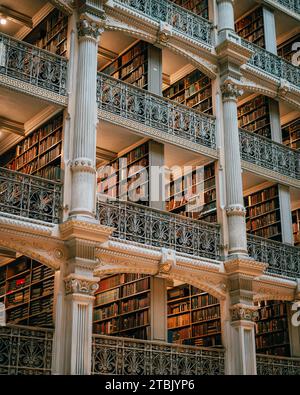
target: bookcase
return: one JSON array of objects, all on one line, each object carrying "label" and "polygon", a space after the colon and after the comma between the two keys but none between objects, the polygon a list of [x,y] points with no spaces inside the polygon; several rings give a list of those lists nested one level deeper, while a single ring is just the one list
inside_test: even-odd
[{"label": "bookcase", "polygon": [[131,46],[131,47],[124,52],[116,59],[104,67],[100,71],[111,76],[115,78],[134,85],[146,90],[148,89],[148,58],[149,44],[143,41],[139,41]]},{"label": "bookcase", "polygon": [[173,180],[172,173],[170,183],[166,185],[166,209],[171,212],[187,216],[194,219],[198,219],[213,223],[217,223],[216,198],[215,162],[211,162],[210,164],[194,169],[189,173],[174,179]]},{"label": "bookcase", "polygon": [[264,25],[263,11],[262,7],[259,7],[249,13],[236,21],[235,26],[235,30],[238,35],[247,40],[265,49]]},{"label": "bookcase", "polygon": [[290,62],[292,62],[292,58],[295,53],[296,50],[294,49],[293,51],[293,44],[295,43],[299,43],[300,41],[300,33],[297,34],[297,35],[287,40],[278,46],[277,51],[278,56],[279,56],[289,61]]},{"label": "bookcase", "polygon": [[168,290],[168,341],[172,343],[209,347],[222,345],[221,332],[220,306],[219,302],[215,297],[192,286],[187,284],[183,284],[172,288]]},{"label": "bookcase", "polygon": [[209,19],[209,17],[208,0],[170,0],[174,3],[206,19]]},{"label": "bookcase", "polygon": [[24,41],[43,49],[47,50],[61,56],[66,56],[67,50],[68,17],[59,10],[55,9],[25,37]]},{"label": "bookcase", "polygon": [[254,235],[278,241],[282,241],[281,231],[280,210],[278,184],[254,193],[244,198],[244,203],[246,210],[246,222],[247,232],[248,232]]},{"label": "bookcase", "polygon": [[294,242],[295,246],[299,246],[300,244],[300,208],[296,209],[297,210],[292,211],[292,218],[293,230]]},{"label": "bookcase", "polygon": [[262,301],[259,303],[258,316],[255,324],[256,338],[256,351],[259,353],[290,357],[290,349],[289,330],[288,323],[287,306],[286,302],[278,301]]},{"label": "bookcase", "polygon": [[238,107],[238,119],[239,127],[271,139],[271,131],[270,108],[269,98],[261,95],[250,100],[243,104]]},{"label": "bookcase", "polygon": [[93,332],[97,334],[115,335],[125,337],[131,337],[145,340],[150,339],[150,314],[151,302],[150,304],[151,276],[136,274],[115,274],[107,277],[99,282],[99,288],[95,296],[93,324]]},{"label": "bookcase", "polygon": [[290,148],[299,149],[300,147],[300,117],[296,119],[283,126],[282,131],[282,143],[285,145],[289,146]]},{"label": "bookcase", "polygon": [[13,324],[26,325],[44,327],[53,327],[53,308],[54,286],[54,271],[46,266],[24,256],[22,256],[0,268],[0,302],[5,303],[6,313],[6,322]]},{"label": "bookcase", "polygon": [[57,181],[61,181],[62,177],[61,164],[62,145],[63,125],[63,116],[62,113],[52,118],[21,141],[6,154],[1,157],[0,165],[6,167],[11,170],[34,175]]},{"label": "bookcase", "polygon": [[134,202],[141,204],[148,204],[148,181],[147,177],[144,183],[141,179],[139,183],[139,188],[133,188],[133,185],[139,177],[143,177],[144,173],[149,170],[149,159],[150,161],[149,146],[150,142],[146,142],[128,152],[117,159],[113,160],[109,164],[114,171],[112,173],[108,174],[103,173],[97,180],[98,184],[98,191],[100,194],[104,194],[111,198],[117,198],[125,200],[130,200],[131,193],[135,190],[137,194],[142,198]]},{"label": "bookcase", "polygon": [[212,88],[211,79],[204,74],[200,70],[195,70],[189,74],[172,85],[163,91],[163,96],[182,104],[193,108],[205,113],[209,114],[213,114],[212,101]]}]

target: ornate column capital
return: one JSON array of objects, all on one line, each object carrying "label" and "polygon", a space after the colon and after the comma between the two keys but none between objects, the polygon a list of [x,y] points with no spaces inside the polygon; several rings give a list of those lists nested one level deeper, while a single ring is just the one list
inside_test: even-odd
[{"label": "ornate column capital", "polygon": [[229,79],[224,81],[221,87],[222,97],[223,95],[223,100],[237,100],[237,98],[243,94],[243,90],[238,87],[232,80]]},{"label": "ornate column capital", "polygon": [[75,294],[77,294],[89,296],[94,296],[94,294],[97,290],[99,286],[98,283],[100,279],[95,277],[90,279],[77,277],[71,274],[72,275],[70,275],[64,279],[65,285],[65,291],[66,295]]},{"label": "ornate column capital", "polygon": [[96,171],[95,167],[90,159],[84,158],[77,158],[70,162],[70,168],[71,168],[73,172],[86,172],[94,174],[96,173]]},{"label": "ornate column capital", "polygon": [[86,38],[95,39],[97,42],[100,36],[104,31],[105,29],[105,19],[98,21],[97,22],[93,20],[88,16],[86,14],[82,14],[81,13],[79,22],[77,23],[78,37],[79,39]]},{"label": "ornate column capital", "polygon": [[245,210],[244,206],[237,204],[233,205],[229,205],[226,209],[227,216],[240,216],[245,217],[246,215],[246,208]]},{"label": "ornate column capital", "polygon": [[258,307],[254,306],[250,306],[242,304],[237,304],[230,307],[231,315],[231,322],[242,321],[248,321],[252,322],[256,320],[258,316],[258,310],[257,312]]}]

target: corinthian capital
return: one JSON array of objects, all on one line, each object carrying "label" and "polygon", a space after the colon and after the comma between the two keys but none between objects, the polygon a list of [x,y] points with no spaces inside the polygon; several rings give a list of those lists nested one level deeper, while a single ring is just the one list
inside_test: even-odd
[{"label": "corinthian capital", "polygon": [[83,14],[80,18],[80,20],[77,24],[78,33],[78,37],[81,38],[85,37],[86,38],[91,38],[97,40],[98,40],[99,36],[103,33],[104,29],[104,21],[102,22],[96,22],[92,20]]},{"label": "corinthian capital", "polygon": [[98,283],[99,279],[98,278],[92,279],[85,279],[73,277],[72,275],[64,279],[65,283],[65,291],[66,295],[73,294],[80,294],[84,295],[93,296],[96,291],[98,288]]},{"label": "corinthian capital", "polygon": [[237,98],[243,94],[243,90],[238,87],[232,80],[226,80],[221,87],[222,95],[223,95],[223,99],[232,100],[237,100]]}]

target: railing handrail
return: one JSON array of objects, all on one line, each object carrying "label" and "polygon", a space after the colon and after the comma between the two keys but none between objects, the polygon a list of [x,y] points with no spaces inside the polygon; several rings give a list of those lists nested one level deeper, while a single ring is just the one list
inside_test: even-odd
[{"label": "railing handrail", "polygon": [[279,3],[277,4],[283,5],[281,6],[289,10],[290,10],[296,14],[300,15],[300,4],[298,1],[298,5],[294,2],[297,0],[293,0],[293,1],[292,5],[290,0],[288,3],[278,0],[273,0],[274,3]]},{"label": "railing handrail", "polygon": [[178,107],[184,109],[185,111],[189,111],[202,116],[211,120],[216,121],[216,117],[213,115],[207,114],[202,112],[198,110],[187,106],[165,97],[151,92],[141,88],[137,86],[115,78],[109,75],[102,72],[98,72],[98,76],[121,84],[127,87],[131,90],[135,90],[140,92],[146,96],[150,96],[168,103],[174,107]]},{"label": "railing handrail", "polygon": [[281,149],[285,149],[283,150],[289,151],[300,158],[300,152],[297,150],[287,146],[281,143],[275,141],[269,138],[255,133],[250,131],[243,128],[239,128],[239,130],[255,138],[261,139],[265,141],[269,144],[275,145],[279,147]]},{"label": "railing handrail", "polygon": [[[183,222],[194,223],[202,226],[203,227],[209,228],[217,230],[220,230],[220,225],[218,224],[209,223],[205,221],[182,216],[178,214],[169,212],[167,211],[154,208],[129,201],[124,200],[120,199],[109,198],[109,200],[105,201],[101,201],[101,197],[100,199],[101,194],[97,193],[97,203],[102,204],[110,205],[117,204],[122,204],[138,208],[139,209],[143,208],[145,211],[154,212],[158,214],[178,219]],[[105,196],[107,199],[107,195],[102,195]]]},{"label": "railing handrail", "polygon": [[0,326],[0,332],[2,327],[3,328],[7,327],[13,329],[19,330],[23,330],[28,331],[26,330],[35,331],[39,331],[43,332],[54,333],[54,329],[50,328],[44,328],[36,326],[23,325],[19,325],[7,323],[5,326]]},{"label": "railing handrail", "polygon": [[25,178],[37,180],[36,181],[48,182],[47,183],[59,186],[62,186],[63,184],[62,182],[56,181],[50,179],[46,179],[42,177],[34,175],[23,173],[18,171],[5,168],[0,166],[0,179],[2,175],[1,171],[7,172],[13,174],[17,176],[21,176]]},{"label": "railing handrail", "polygon": [[[171,1],[167,0],[159,0],[163,3],[164,2],[166,3],[175,10],[177,9],[178,10],[183,11],[195,20],[199,20],[201,23],[206,25],[209,30],[210,28],[210,33],[214,29],[214,25],[213,22],[202,17],[187,9],[176,4]],[[143,12],[148,17],[154,21],[158,21],[158,18],[156,18],[152,15],[151,14],[147,14]],[[207,45],[212,47],[212,35],[210,38],[210,43],[206,43]],[[124,1],[120,0],[116,0],[114,1],[121,3],[119,4],[124,4]],[[140,11],[130,5],[127,5],[131,8],[137,11],[137,12]],[[177,30],[180,32],[179,28]],[[176,29],[176,25],[174,28]]]},{"label": "railing handrail", "polygon": [[97,339],[110,340],[121,341],[125,341],[129,343],[149,344],[153,345],[162,346],[166,346],[175,349],[183,349],[187,350],[200,351],[217,352],[221,354],[225,352],[225,347],[221,346],[217,348],[211,347],[205,347],[193,346],[177,344],[168,343],[168,342],[149,340],[143,340],[139,339],[127,338],[117,336],[113,336],[103,335],[93,334],[92,336]]},{"label": "railing handrail", "polygon": [[278,247],[282,248],[282,246],[292,249],[296,252],[296,251],[300,253],[300,248],[297,247],[293,245],[281,242],[274,240],[251,234],[247,233],[247,238],[252,239],[266,243],[271,244],[277,245]]},{"label": "railing handrail", "polygon": [[290,357],[270,355],[262,354],[256,354],[257,357],[266,359],[275,360],[282,360],[292,362],[299,362],[300,364],[300,357]]},{"label": "railing handrail", "polygon": [[41,53],[45,53],[46,55],[50,55],[51,57],[56,58],[67,63],[68,61],[68,59],[67,58],[60,55],[54,53],[50,51],[39,47],[21,40],[14,37],[1,32],[0,31],[0,36],[3,36],[8,39],[14,41],[32,49],[33,50],[40,51]]}]

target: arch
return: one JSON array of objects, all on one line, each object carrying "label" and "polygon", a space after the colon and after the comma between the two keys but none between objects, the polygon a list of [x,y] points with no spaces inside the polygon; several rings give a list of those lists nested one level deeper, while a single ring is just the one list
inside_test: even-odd
[{"label": "arch", "polygon": [[158,42],[156,34],[152,34],[148,31],[138,28],[133,25],[129,25],[125,23],[119,21],[109,17],[109,23],[105,26],[105,31],[112,31],[121,32],[128,35],[141,40],[146,41],[152,44],[156,43],[162,47],[164,47],[168,49],[176,54],[180,55],[187,59],[191,64],[201,71],[211,79],[215,79],[217,76],[217,66],[192,52],[188,50],[188,44],[185,49],[179,45],[176,45],[169,40],[167,40],[162,43]]}]

